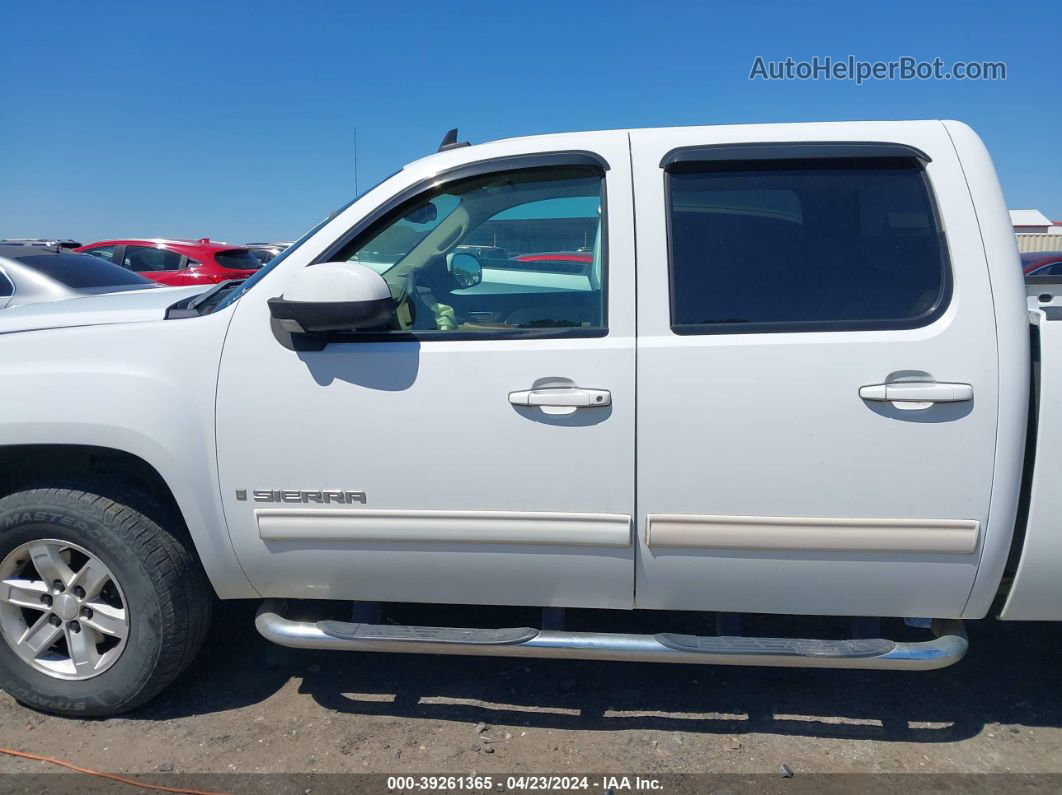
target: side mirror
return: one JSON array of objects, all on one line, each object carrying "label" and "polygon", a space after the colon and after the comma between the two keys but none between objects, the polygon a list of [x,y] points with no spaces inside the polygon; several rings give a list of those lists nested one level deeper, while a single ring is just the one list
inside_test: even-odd
[{"label": "side mirror", "polygon": [[279,330],[290,335],[317,335],[332,331],[347,331],[375,328],[388,323],[393,314],[394,304],[389,288],[381,275],[367,266],[352,262],[333,262],[304,267],[295,274],[282,296],[269,299],[268,306],[275,325]]},{"label": "side mirror", "polygon": [[448,258],[447,266],[459,289],[471,287],[482,283],[482,266],[476,257],[467,253],[453,253]]}]

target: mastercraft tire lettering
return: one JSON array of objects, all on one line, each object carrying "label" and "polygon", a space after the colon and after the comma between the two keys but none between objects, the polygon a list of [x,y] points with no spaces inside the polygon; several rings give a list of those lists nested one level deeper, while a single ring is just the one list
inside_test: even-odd
[{"label": "mastercraft tire lettering", "polygon": [[[113,715],[133,709],[153,697],[181,673],[198,651],[207,627],[212,605],[212,594],[195,556],[170,532],[144,512],[100,494],[75,489],[42,487],[19,492],[0,499],[0,686],[22,703],[55,714],[89,717]],[[161,511],[149,511],[164,522]]]}]

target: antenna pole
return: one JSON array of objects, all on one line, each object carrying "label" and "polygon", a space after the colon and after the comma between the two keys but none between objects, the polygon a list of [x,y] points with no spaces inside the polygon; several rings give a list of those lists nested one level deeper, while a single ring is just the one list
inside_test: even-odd
[{"label": "antenna pole", "polygon": [[357,128],[355,125],[353,129],[354,145],[354,180],[355,196],[359,195],[358,186],[358,158],[357,135]]}]

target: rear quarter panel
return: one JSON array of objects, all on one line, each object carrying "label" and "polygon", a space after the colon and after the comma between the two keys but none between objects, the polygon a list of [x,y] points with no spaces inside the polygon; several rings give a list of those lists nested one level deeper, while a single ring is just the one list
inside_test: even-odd
[{"label": "rear quarter panel", "polygon": [[962,614],[964,618],[981,618],[986,615],[997,593],[1012,543],[1014,526],[1017,516],[1027,432],[1031,361],[1026,293],[1016,243],[1001,186],[986,147],[973,130],[962,122],[944,121],[944,125],[952,141],[961,164],[978,224],[989,272],[996,321],[999,376],[998,419],[995,465],[988,526],[977,576]]}]

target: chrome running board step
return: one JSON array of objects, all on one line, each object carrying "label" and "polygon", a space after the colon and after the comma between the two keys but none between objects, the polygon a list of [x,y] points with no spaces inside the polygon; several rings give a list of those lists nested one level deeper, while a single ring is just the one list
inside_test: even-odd
[{"label": "chrome running board step", "polygon": [[285,618],[286,603],[280,600],[266,600],[256,615],[256,628],[266,639],[287,647],[334,650],[656,662],[793,667],[812,667],[897,670],[926,670],[942,668],[959,661],[967,652],[968,642],[961,621],[937,619],[932,622],[933,639],[921,642],[901,642],[882,639],[832,640],[739,637],[726,636],[710,637],[665,633],[653,635],[641,634],[578,632],[529,628],[473,629],[362,624],[334,621],[298,621]]},{"label": "chrome running board step", "polygon": [[892,652],[897,644],[893,641],[881,639],[829,640],[750,637],[738,636],[699,636],[676,634],[656,634],[655,639],[663,645],[675,650],[695,654],[785,655],[803,657],[856,658],[882,656]]},{"label": "chrome running board step", "polygon": [[538,634],[538,630],[529,627],[490,629],[364,624],[327,620],[318,622],[316,626],[326,634],[337,639],[354,641],[385,640],[415,643],[433,643],[487,645],[514,644],[529,641]]}]

